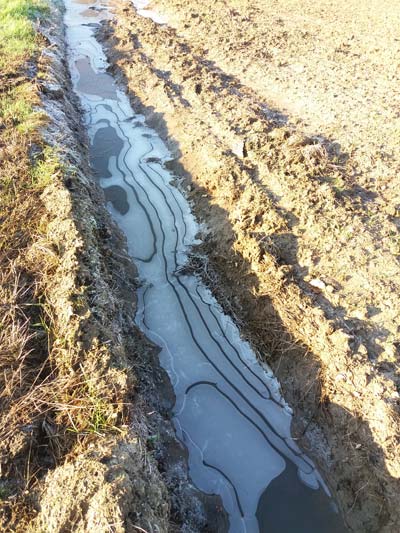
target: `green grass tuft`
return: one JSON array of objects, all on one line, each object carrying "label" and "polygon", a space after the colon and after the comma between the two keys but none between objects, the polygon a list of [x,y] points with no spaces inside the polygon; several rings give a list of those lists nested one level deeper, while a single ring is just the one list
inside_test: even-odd
[{"label": "green grass tuft", "polygon": [[35,109],[34,105],[38,103],[38,100],[31,83],[24,83],[12,89],[0,97],[0,123],[16,128],[20,134],[28,134],[37,130],[45,121],[45,114]]},{"label": "green grass tuft", "polygon": [[0,69],[10,68],[15,61],[24,58],[27,54],[31,54],[37,49],[38,41],[34,25],[35,20],[45,16],[51,11],[47,0],[0,0]]},{"label": "green grass tuft", "polygon": [[56,179],[64,169],[63,165],[62,165],[57,151],[54,147],[46,146],[33,167],[31,171],[32,185],[34,188],[42,190]]}]

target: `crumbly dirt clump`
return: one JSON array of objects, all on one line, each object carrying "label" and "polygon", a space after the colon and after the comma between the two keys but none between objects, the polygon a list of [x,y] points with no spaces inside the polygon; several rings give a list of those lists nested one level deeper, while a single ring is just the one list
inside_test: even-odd
[{"label": "crumbly dirt clump", "polygon": [[[361,159],[343,151],[338,142],[329,141],[324,129],[311,136],[301,125],[288,122],[282,112],[270,110],[267,90],[226,66],[243,61],[256,64],[256,49],[265,37],[260,28],[261,3],[234,2],[233,7],[224,2],[155,2],[153,6],[176,26],[160,25],[138,15],[130,2],[125,0],[114,5],[118,15],[104,30],[112,70],[128,84],[134,107],[142,111],[167,142],[176,158],[170,165],[184,179],[182,183],[199,219],[204,222],[203,245],[193,252],[191,267],[205,278],[227,311],[236,317],[244,335],[251,340],[260,357],[271,363],[296,414],[294,432],[320,465],[352,531],[391,532],[398,530],[400,517],[397,502],[400,472],[399,453],[398,329],[400,274],[397,251],[397,211],[381,196],[375,197],[362,181],[354,181],[354,168],[361,169]],[[233,42],[246,41],[239,53]],[[284,48],[284,36],[275,44]],[[291,25],[288,14],[284,24]],[[229,10],[237,11],[227,18]]]}]

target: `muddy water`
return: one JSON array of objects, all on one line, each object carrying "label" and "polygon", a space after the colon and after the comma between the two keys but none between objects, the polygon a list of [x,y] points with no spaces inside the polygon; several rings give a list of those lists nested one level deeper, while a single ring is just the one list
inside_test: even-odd
[{"label": "muddy water", "polygon": [[91,143],[91,166],[104,192],[110,212],[126,236],[130,253],[136,263],[142,283],[138,294],[139,306],[136,321],[145,334],[161,348],[160,362],[170,377],[176,396],[173,418],[177,436],[188,447],[190,476],[194,484],[205,493],[220,495],[229,515],[231,532],[284,531],[324,532],[345,531],[326,488],[311,460],[303,454],[290,436],[292,413],[281,396],[279,386],[271,371],[258,363],[249,345],[241,339],[237,327],[223,312],[206,287],[196,277],[183,274],[188,250],[196,241],[198,226],[183,195],[171,182],[173,177],[164,165],[171,157],[158,135],[145,124],[144,117],[133,112],[127,97],[106,71],[107,63],[101,46],[95,37],[96,24],[108,15],[106,2],[89,2],[85,0],[65,0],[70,69],[74,88],[80,99]]}]

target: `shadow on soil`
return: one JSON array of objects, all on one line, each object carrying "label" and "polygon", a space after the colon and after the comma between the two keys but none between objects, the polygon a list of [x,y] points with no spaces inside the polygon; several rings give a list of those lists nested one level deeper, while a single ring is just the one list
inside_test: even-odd
[{"label": "shadow on soil", "polygon": [[[328,318],[333,321],[335,330],[342,329],[352,336],[352,350],[356,353],[361,343],[366,346],[369,358],[374,361],[383,351],[381,344],[386,340],[389,333],[386,329],[378,327],[370,321],[352,318],[346,320],[346,309],[339,306],[335,307],[322,293],[315,293],[303,279],[308,272],[297,262],[297,237],[292,233],[268,235],[279,265],[292,265],[294,275],[302,290],[311,297],[315,305],[322,309]],[[181,86],[171,80],[171,72],[156,68],[153,59],[144,53],[139,38],[135,35],[132,43],[137,52],[140,59],[163,84],[166,92],[172,100],[178,100],[179,104],[187,108],[191,105],[183,96],[183,91]],[[179,48],[190,57],[194,57],[197,63],[215,75],[218,79],[218,83],[225,89],[232,91],[239,96],[245,98],[249,90],[235,77],[226,73],[214,62],[199,56],[194,55],[190,46],[185,42],[179,41]],[[349,197],[367,210],[369,202],[375,197],[373,193],[359,186],[355,181],[351,179],[351,183],[346,183],[340,191],[336,191],[339,197]],[[269,119],[274,124],[273,128],[288,124],[288,116],[276,109],[258,105],[254,107],[255,116],[262,120]],[[173,144],[178,160],[180,156],[179,143],[168,134],[167,127],[161,115],[157,113],[155,108],[147,107],[145,114],[151,116],[156,129]],[[256,174],[253,180],[261,190],[276,204],[276,198]],[[295,215],[281,208],[277,209],[287,222],[289,227],[294,227],[297,223]],[[313,136],[325,146],[335,146],[332,140],[320,135]],[[339,151],[336,155],[343,166],[347,162],[348,155]],[[177,174],[185,176],[191,183],[192,179],[183,169],[177,168]],[[202,90],[201,84],[195,84],[195,93],[200,94]],[[326,178],[320,177],[322,183]],[[258,95],[253,95],[256,100]],[[129,61],[128,57],[124,58]]]}]

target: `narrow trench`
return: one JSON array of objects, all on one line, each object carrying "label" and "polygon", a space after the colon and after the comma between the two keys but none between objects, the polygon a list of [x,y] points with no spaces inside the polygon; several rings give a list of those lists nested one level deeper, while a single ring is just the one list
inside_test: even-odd
[{"label": "narrow trench", "polygon": [[271,370],[259,364],[248,343],[243,341],[235,324],[222,310],[209,291],[196,276],[183,274],[188,251],[196,242],[198,227],[185,197],[172,183],[173,177],[163,164],[172,158],[160,138],[131,107],[127,96],[106,71],[107,62],[100,43],[96,39],[96,27],[103,18],[111,16],[107,1],[65,0],[66,11],[65,18],[71,78],[82,107],[90,141],[91,166],[105,194],[109,211],[127,238],[129,252],[137,267],[142,285],[138,292],[139,303],[136,322],[145,335],[161,348],[160,362],[170,378],[176,397],[172,418],[177,436],[188,449],[190,478],[196,487],[205,493],[219,495],[230,518],[229,532],[345,532],[345,527],[326,486],[311,460],[298,448],[290,433],[292,412],[281,396],[279,385]]}]

